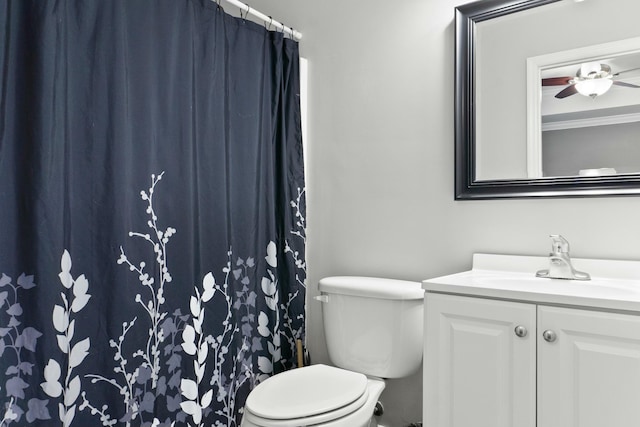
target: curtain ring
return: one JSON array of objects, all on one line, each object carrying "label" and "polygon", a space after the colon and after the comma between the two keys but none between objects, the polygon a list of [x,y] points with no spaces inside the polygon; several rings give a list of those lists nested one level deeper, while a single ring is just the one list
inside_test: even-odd
[{"label": "curtain ring", "polygon": [[[247,18],[250,12],[250,8],[251,9],[249,5],[247,3],[247,9],[246,9],[244,17],[242,19],[246,21]],[[242,18],[242,14],[241,12],[241,16]]]},{"label": "curtain ring", "polygon": [[273,20],[273,19],[270,15],[269,18],[270,20],[268,24],[267,30],[270,31],[272,26]]}]

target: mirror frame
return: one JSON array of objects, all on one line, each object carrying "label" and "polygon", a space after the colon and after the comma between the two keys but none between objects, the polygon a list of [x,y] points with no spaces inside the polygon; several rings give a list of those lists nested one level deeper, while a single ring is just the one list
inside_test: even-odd
[{"label": "mirror frame", "polygon": [[640,174],[620,175],[593,177],[555,177],[532,179],[516,179],[479,181],[475,179],[476,173],[475,157],[476,147],[475,89],[476,23],[563,0],[480,0],[456,8],[455,13],[455,184],[455,200],[519,198],[582,197],[627,196],[640,195]]}]

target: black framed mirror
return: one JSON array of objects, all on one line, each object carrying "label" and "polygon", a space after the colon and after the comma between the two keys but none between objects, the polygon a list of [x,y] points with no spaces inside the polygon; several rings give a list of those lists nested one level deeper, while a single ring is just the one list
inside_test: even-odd
[{"label": "black framed mirror", "polygon": [[[526,198],[616,196],[640,195],[640,173],[620,173],[592,176],[580,173],[564,176],[542,176],[531,178],[527,176],[483,176],[479,175],[480,144],[479,129],[491,128],[501,134],[502,125],[487,125],[482,114],[486,111],[479,102],[478,91],[481,85],[479,80],[505,73],[517,75],[521,82],[508,89],[518,94],[505,105],[506,110],[521,109],[526,112],[527,97],[526,78],[526,64],[513,66],[493,72],[480,72],[478,55],[485,52],[479,48],[479,27],[515,17],[526,16],[517,14],[529,14],[534,26],[544,10],[551,8],[550,15],[556,16],[560,7],[583,7],[574,14],[593,14],[599,0],[588,0],[582,3],[559,0],[483,0],[457,7],[455,19],[456,30],[455,55],[455,200]],[[585,27],[601,33],[603,42],[610,42],[614,39],[629,37],[621,32],[610,35],[612,27],[605,25],[594,25],[584,22]],[[508,141],[527,144],[527,120],[539,120],[538,117],[522,117],[523,113],[518,118],[522,124],[514,127],[517,135]],[[583,21],[579,20],[563,27],[566,33],[576,32],[576,26],[583,25]],[[539,40],[544,41],[549,25],[541,24]],[[546,47],[537,49],[536,54],[549,53],[553,50]],[[504,117],[505,128],[516,121]],[[606,0],[610,7],[612,2],[628,0]],[[486,99],[494,95],[486,96],[487,91],[482,91]],[[568,47],[560,44],[561,50]],[[485,138],[482,143],[486,143],[490,138]],[[510,160],[497,159],[506,163]],[[637,138],[640,147],[640,133]],[[500,154],[506,150],[497,150]]]}]

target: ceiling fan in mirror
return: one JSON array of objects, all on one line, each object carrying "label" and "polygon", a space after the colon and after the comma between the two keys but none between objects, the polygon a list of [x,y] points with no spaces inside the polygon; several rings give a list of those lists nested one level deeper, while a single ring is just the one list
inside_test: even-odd
[{"label": "ceiling fan in mirror", "polygon": [[640,70],[640,68],[635,68],[615,73],[613,73],[610,66],[606,64],[595,62],[588,62],[581,65],[577,71],[575,76],[561,77],[552,77],[542,79],[542,86],[567,86],[555,95],[555,98],[562,99],[575,94],[579,94],[593,98],[601,95],[605,93],[614,85],[629,88],[640,88],[640,86],[626,82],[621,81],[617,79],[620,75],[628,72]]}]

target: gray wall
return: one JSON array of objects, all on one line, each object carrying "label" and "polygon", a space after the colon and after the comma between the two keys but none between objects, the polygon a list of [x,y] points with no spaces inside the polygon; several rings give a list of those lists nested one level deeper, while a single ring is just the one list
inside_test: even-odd
[{"label": "gray wall", "polygon": [[543,176],[557,176],[578,175],[580,169],[614,168],[619,173],[640,173],[640,122],[618,124],[548,131],[542,132],[542,154]]},{"label": "gray wall", "polygon": [[[550,248],[548,234],[561,233],[571,242],[573,256],[640,260],[640,198],[609,198],[454,202],[453,197],[454,164],[453,127],[454,7],[464,2],[455,0],[277,0],[252,0],[250,5],[303,31],[302,54],[309,59],[310,71],[308,161],[308,297],[317,296],[317,281],[325,275],[366,275],[418,280],[469,269],[473,252],[537,255],[546,255]],[[398,427],[421,418],[421,376],[417,374],[408,379],[391,382],[383,396],[387,409],[386,422]],[[319,303],[308,298],[308,344],[314,362],[327,362]]]}]

